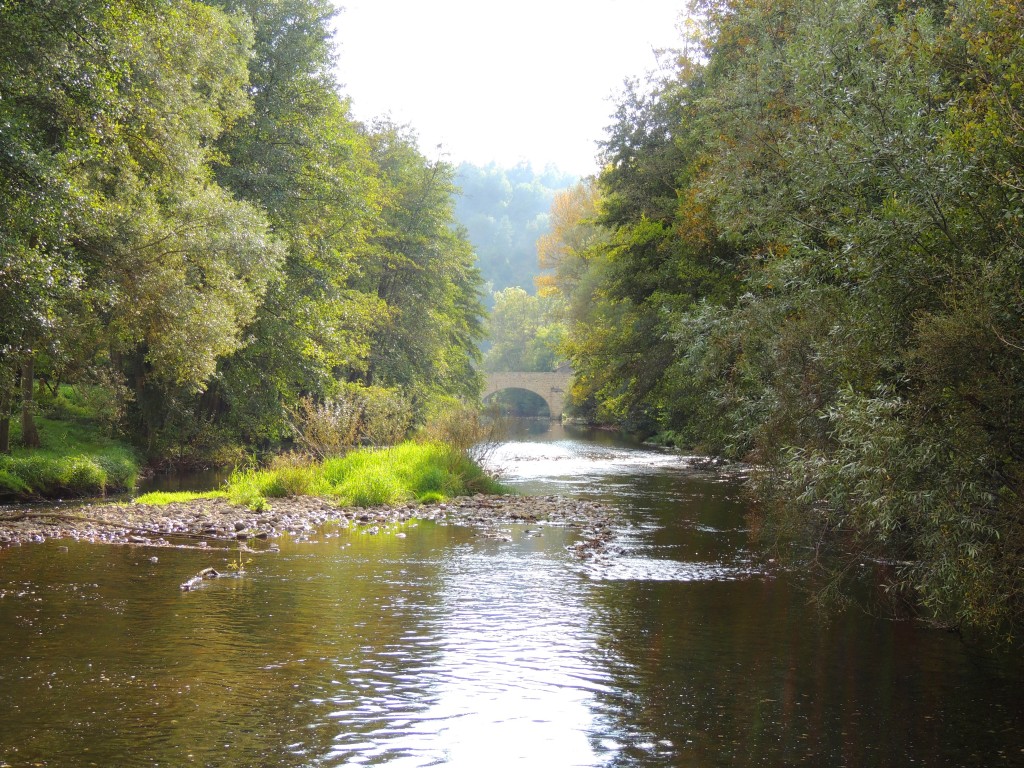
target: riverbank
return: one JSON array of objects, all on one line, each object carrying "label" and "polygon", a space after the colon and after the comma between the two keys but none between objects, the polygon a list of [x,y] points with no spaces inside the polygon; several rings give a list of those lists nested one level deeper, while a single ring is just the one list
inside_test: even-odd
[{"label": "riverbank", "polygon": [[[37,500],[43,498],[87,497],[133,490],[143,468],[138,454],[129,444],[106,435],[97,424],[87,419],[78,420],[37,417],[36,424],[43,447],[30,449],[18,446],[8,455],[0,455],[0,499]],[[13,439],[16,443],[20,437],[20,431],[14,423]]]},{"label": "riverbank", "polygon": [[573,550],[582,557],[599,553],[611,537],[610,528],[614,511],[609,507],[592,502],[556,496],[478,495],[454,498],[444,503],[365,507],[342,506],[329,499],[309,496],[274,499],[269,507],[259,512],[218,499],[202,499],[159,506],[139,504],[94,504],[0,508],[0,548],[59,539],[128,546],[201,548],[239,544],[255,550],[268,547],[268,541],[283,536],[309,538],[325,527],[349,529],[372,535],[399,535],[403,524],[417,519],[477,527],[486,538],[505,538],[500,526],[518,523],[571,527],[580,530],[581,538]]}]

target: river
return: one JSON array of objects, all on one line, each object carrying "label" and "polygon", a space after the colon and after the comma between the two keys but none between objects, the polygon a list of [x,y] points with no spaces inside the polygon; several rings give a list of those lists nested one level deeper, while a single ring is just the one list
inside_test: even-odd
[{"label": "river", "polygon": [[950,634],[850,611],[827,621],[809,607],[799,579],[754,555],[745,525],[740,475],[695,467],[681,456],[637,447],[610,436],[545,425],[546,431],[497,446],[487,459],[525,492],[566,494],[613,503],[622,513],[608,555],[590,560],[573,554],[574,532],[554,526],[508,525],[509,541],[486,538],[473,528],[422,523],[382,536],[327,529],[310,539],[279,539],[280,552],[255,556],[241,577],[215,580],[190,593],[178,588],[192,573],[236,557],[221,550],[162,550],[56,542],[0,550],[0,766],[467,766],[681,766],[1024,766],[1024,698],[1019,684]]}]

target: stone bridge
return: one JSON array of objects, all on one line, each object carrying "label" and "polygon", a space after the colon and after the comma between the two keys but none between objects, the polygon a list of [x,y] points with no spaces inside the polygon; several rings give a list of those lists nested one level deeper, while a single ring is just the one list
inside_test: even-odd
[{"label": "stone bridge", "polygon": [[483,395],[484,399],[497,392],[508,389],[522,389],[535,393],[545,401],[549,408],[551,420],[560,421],[564,408],[566,395],[572,378],[572,370],[561,370],[557,372],[504,372],[487,374]]}]

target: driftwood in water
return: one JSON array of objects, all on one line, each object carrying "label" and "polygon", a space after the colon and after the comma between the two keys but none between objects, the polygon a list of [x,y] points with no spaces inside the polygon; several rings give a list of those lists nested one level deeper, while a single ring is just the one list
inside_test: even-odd
[{"label": "driftwood in water", "polygon": [[220,577],[222,574],[213,568],[209,567],[202,570],[195,576],[180,585],[180,589],[184,591],[190,591],[200,586],[205,579],[212,579]]}]

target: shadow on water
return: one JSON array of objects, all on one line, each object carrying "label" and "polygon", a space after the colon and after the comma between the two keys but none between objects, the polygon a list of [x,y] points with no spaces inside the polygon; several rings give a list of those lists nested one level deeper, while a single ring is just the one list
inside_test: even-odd
[{"label": "shadow on water", "polygon": [[232,552],[49,543],[0,552],[0,766],[350,766],[744,766],[991,766],[1024,764],[1024,705],[1018,686],[980,669],[953,636],[849,613],[825,623],[808,608],[792,574],[767,571],[750,548],[738,478],[701,468],[682,455],[647,449],[607,434],[537,423],[493,452],[508,482],[528,491],[564,493],[612,502],[620,511],[609,557],[581,560],[566,549],[577,540],[572,529],[534,524],[501,526],[502,538],[488,538],[479,529],[423,522],[374,534],[328,527],[309,540],[281,538],[279,552],[255,555],[241,578],[213,580],[194,592],[181,592],[177,585],[204,567],[225,568]]},{"label": "shadow on water", "polygon": [[213,469],[209,470],[179,470],[155,473],[147,477],[140,479],[136,489],[136,495],[158,491],[165,492],[192,491],[206,491],[220,488],[227,482],[231,475],[231,471],[224,469]]}]

